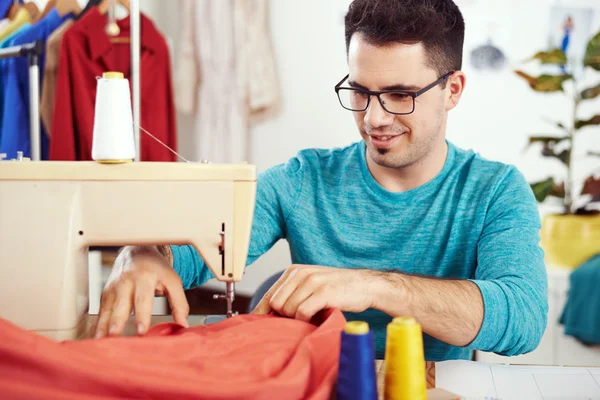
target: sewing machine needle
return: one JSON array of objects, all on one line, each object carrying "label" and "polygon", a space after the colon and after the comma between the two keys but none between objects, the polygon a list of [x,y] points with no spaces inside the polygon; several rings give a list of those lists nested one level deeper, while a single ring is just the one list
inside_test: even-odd
[{"label": "sewing machine needle", "polygon": [[227,317],[231,317],[238,314],[233,312],[233,302],[235,299],[235,283],[233,282],[226,282],[227,298]]}]

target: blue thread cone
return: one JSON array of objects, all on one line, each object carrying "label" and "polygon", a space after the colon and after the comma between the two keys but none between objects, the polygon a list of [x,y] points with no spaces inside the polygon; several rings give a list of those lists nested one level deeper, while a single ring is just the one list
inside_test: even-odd
[{"label": "blue thread cone", "polygon": [[337,400],[344,400],[351,399],[354,400],[377,400],[378,396],[376,381],[374,340],[373,335],[366,322],[358,321],[347,322],[346,329],[342,332],[338,375],[337,382]]}]

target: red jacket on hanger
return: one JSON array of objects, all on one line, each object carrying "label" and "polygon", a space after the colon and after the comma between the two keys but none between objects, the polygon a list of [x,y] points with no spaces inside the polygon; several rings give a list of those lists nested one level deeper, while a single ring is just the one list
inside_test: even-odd
[{"label": "red jacket on hanger", "polygon": [[[131,55],[129,43],[113,43],[105,31],[108,18],[93,7],[65,33],[62,40],[58,70],[55,105],[54,106],[49,155],[50,160],[91,160],[97,78],[107,71],[118,71],[123,73],[126,78],[131,79]],[[141,126],[173,149],[177,150],[176,124],[169,50],[164,38],[152,22],[142,14],[140,18],[140,28],[141,48],[140,52]],[[141,161],[175,161],[177,156],[140,130]],[[130,37],[130,16],[117,22],[121,31],[118,37]]]},{"label": "red jacket on hanger", "polygon": [[145,337],[109,337],[101,339],[57,342],[25,330],[0,319],[0,384],[2,398],[16,400],[59,399],[63,400],[156,399],[199,400],[207,399],[286,400],[329,400],[337,378],[341,336],[346,321],[340,310],[332,309],[319,312],[310,323],[271,315],[240,315],[215,324],[186,328],[170,323],[155,326]]}]

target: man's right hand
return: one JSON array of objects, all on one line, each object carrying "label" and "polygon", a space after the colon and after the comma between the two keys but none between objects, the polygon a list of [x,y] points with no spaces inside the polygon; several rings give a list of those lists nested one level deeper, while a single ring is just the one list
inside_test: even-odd
[{"label": "man's right hand", "polygon": [[125,247],[118,255],[107,283],[103,291],[95,336],[97,338],[121,335],[125,325],[134,310],[137,334],[144,335],[149,328],[155,294],[167,296],[172,310],[174,322],[187,327],[188,323],[189,306],[183,288],[181,279],[163,255],[154,247]]}]

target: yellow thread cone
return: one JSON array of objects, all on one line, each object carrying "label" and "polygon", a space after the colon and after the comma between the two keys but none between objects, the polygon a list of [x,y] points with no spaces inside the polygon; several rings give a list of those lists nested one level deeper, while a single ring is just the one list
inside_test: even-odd
[{"label": "yellow thread cone", "polygon": [[108,79],[124,79],[124,75],[122,72],[112,71],[108,71],[103,73],[103,78]]},{"label": "yellow thread cone", "polygon": [[387,333],[385,357],[385,400],[420,400],[427,399],[424,354],[421,326],[412,318],[396,317],[387,327]]}]

